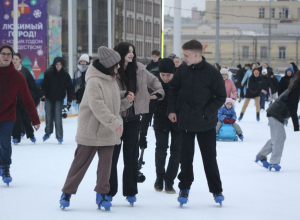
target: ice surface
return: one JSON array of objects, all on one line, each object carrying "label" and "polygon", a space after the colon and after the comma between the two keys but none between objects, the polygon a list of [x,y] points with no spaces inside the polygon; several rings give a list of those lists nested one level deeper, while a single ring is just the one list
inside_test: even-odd
[{"label": "ice surface", "polygon": [[[225,200],[222,207],[215,203],[210,192],[209,194],[198,145],[195,152],[194,165],[195,180],[192,186],[188,203],[181,209],[177,200],[178,193],[177,178],[175,182],[176,195],[172,195],[155,191],[153,186],[155,179],[155,166],[154,162],[155,140],[153,128],[149,128],[148,147],[145,151],[145,159],[146,163],[142,171],[146,176],[146,181],[139,185],[139,191],[136,204],[132,208],[122,195],[122,184],[119,184],[119,192],[114,198],[110,212],[99,211],[95,203],[96,195],[94,191],[96,179],[97,156],[93,161],[76,194],[72,196],[70,207],[63,211],[59,207],[60,193],[73,158],[76,147],[75,138],[77,122],[77,118],[63,119],[64,133],[64,141],[62,145],[58,144],[54,133],[47,142],[42,142],[45,124],[42,122],[41,129],[36,134],[37,142],[33,145],[29,139],[23,138],[21,144],[13,146],[13,153],[11,171],[13,181],[8,188],[4,183],[0,182],[0,220],[23,220],[70,219],[74,220],[81,219],[164,219],[202,219],[206,220],[213,219],[233,220],[238,219],[265,220],[300,219],[299,208],[300,156],[300,132],[293,132],[291,120],[286,128],[287,138],[281,164],[282,168],[280,172],[271,172],[253,162],[257,153],[263,146],[270,136],[266,113],[261,114],[261,122],[256,122],[254,102],[251,101],[243,119],[239,124],[244,132],[244,142],[217,142],[218,161],[224,192]],[[119,180],[122,180],[123,159],[120,155],[118,168]],[[236,111],[238,116],[243,103],[236,103]]]}]

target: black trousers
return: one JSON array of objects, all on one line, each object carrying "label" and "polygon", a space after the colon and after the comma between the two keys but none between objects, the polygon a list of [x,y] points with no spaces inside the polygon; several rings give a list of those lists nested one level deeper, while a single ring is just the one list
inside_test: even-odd
[{"label": "black trousers", "polygon": [[142,116],[140,128],[140,131],[146,134],[147,136],[148,129],[151,124],[151,120],[152,120],[155,108],[157,104],[157,100],[150,100],[149,107],[149,113],[143,114]]},{"label": "black trousers", "polygon": [[123,127],[124,127],[123,134],[121,138],[122,142],[121,145],[116,145],[114,148],[111,171],[110,180],[110,190],[108,195],[114,196],[117,194],[118,190],[117,166],[120,152],[121,150],[121,146],[123,143],[123,158],[124,162],[123,179],[123,196],[135,196],[138,192],[137,186],[138,168],[138,157],[139,155],[138,140],[140,125],[140,120],[135,120],[128,122],[124,122]]},{"label": "black trousers", "polygon": [[16,113],[16,121],[14,125],[12,136],[13,136],[13,139],[18,139],[19,143],[20,142],[22,129],[22,125],[24,126],[27,138],[33,138],[34,136],[34,131],[31,122],[30,118],[23,104],[19,105],[19,103],[17,104]]},{"label": "black trousers", "polygon": [[168,165],[166,170],[165,171],[165,166],[167,154],[167,150],[169,147],[169,130],[167,131],[159,130],[155,130],[156,141],[155,158],[156,172],[158,178],[160,176],[163,177],[167,185],[168,184],[173,185],[174,183],[174,179],[176,178],[178,171],[180,159],[181,136],[181,132],[175,132],[172,128],[171,131],[171,136],[170,155]]},{"label": "black trousers", "polygon": [[194,180],[193,167],[194,152],[195,144],[195,135],[197,138],[201,153],[205,172],[210,192],[213,193],[220,193],[223,191],[217,162],[216,157],[216,133],[215,128],[204,132],[194,133],[196,132],[183,131],[182,133],[181,156],[180,160],[181,166],[181,171],[178,177],[179,181],[180,179],[179,188],[182,190],[186,189],[190,189],[191,185]]}]

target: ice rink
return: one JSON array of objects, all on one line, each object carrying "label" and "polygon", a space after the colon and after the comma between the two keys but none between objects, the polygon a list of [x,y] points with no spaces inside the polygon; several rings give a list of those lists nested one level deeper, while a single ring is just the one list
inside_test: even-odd
[{"label": "ice rink", "polygon": [[[194,170],[195,180],[190,191],[189,202],[181,209],[177,200],[178,195],[177,178],[175,184],[176,194],[170,195],[163,192],[156,192],[153,187],[156,176],[154,163],[155,143],[153,128],[149,128],[148,141],[148,147],[145,151],[144,159],[146,163],[142,171],[146,176],[146,182],[139,184],[139,191],[136,204],[132,208],[122,195],[122,181],[123,160],[121,155],[118,166],[119,184],[119,193],[114,197],[110,213],[98,210],[95,202],[96,196],[94,190],[96,179],[96,170],[98,157],[95,157],[78,190],[77,194],[72,196],[70,206],[64,212],[58,207],[62,188],[72,161],[76,147],[75,139],[78,117],[63,119],[64,135],[64,141],[62,145],[58,144],[54,133],[46,143],[41,140],[44,133],[45,123],[41,123],[41,129],[36,133],[37,143],[33,144],[29,139],[23,138],[21,144],[13,146],[13,152],[11,170],[13,181],[8,188],[1,180],[0,187],[0,220],[44,220],[49,219],[53,220],[112,219],[161,219],[165,220],[172,219],[187,219],[208,220],[212,219],[233,220],[237,219],[262,220],[292,220],[300,219],[299,209],[300,205],[299,194],[300,172],[300,132],[294,132],[291,120],[286,128],[287,138],[281,164],[282,168],[280,172],[272,172],[254,163],[255,156],[270,137],[270,132],[265,112],[261,114],[261,121],[257,123],[256,118],[254,102],[251,101],[243,119],[239,124],[244,132],[244,142],[217,142],[218,161],[224,192],[225,200],[222,207],[214,202],[212,194],[209,193],[198,146],[194,157]],[[238,116],[243,103],[236,103],[236,111]]]}]

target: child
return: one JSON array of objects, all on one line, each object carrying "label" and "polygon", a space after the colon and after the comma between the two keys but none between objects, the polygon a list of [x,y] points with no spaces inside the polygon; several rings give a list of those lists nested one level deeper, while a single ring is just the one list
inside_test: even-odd
[{"label": "child", "polygon": [[232,80],[231,79],[232,75],[231,77],[231,72],[226,69],[227,68],[222,68],[220,72],[221,72],[225,85],[227,97],[228,98],[236,99],[237,97],[237,91],[235,86]]},{"label": "child", "polygon": [[[285,122],[290,116],[292,119],[294,127],[294,131],[299,131],[299,124],[297,116],[298,104],[300,96],[300,72],[299,70],[291,80],[287,90],[284,91],[280,96],[267,110],[267,116],[269,121],[271,134],[271,138],[260,151],[257,155],[255,162],[260,162],[266,168],[270,170],[275,169],[275,171],[280,171],[281,167],[279,164],[281,159],[285,140],[286,140],[286,135],[284,127]],[[271,153],[270,164],[267,160],[267,156]]]},{"label": "child", "polygon": [[244,134],[243,133],[239,125],[235,123],[236,119],[236,113],[233,107],[233,106],[235,103],[235,101],[234,100],[230,98],[226,98],[225,106],[221,108],[218,112],[218,118],[219,120],[216,127],[216,132],[218,136],[218,134],[223,122],[226,124],[232,124],[235,129],[237,134],[239,138],[243,141],[244,138],[242,134]]},{"label": "child", "polygon": [[[155,190],[159,192],[163,190],[163,186],[165,182],[165,193],[172,194],[176,193],[173,187],[174,181],[177,175],[179,166],[180,158],[181,135],[181,131],[178,127],[178,123],[173,123],[169,120],[167,115],[168,99],[169,89],[170,83],[173,77],[175,69],[175,65],[173,61],[169,58],[165,58],[160,61],[159,65],[159,69],[160,73],[158,78],[162,85],[165,93],[164,99],[158,102],[156,109],[154,113],[154,128],[156,139],[155,161],[157,178],[154,185]],[[167,150],[169,147],[169,134],[171,134],[170,156],[167,168],[165,170],[165,166],[167,154]]]}]

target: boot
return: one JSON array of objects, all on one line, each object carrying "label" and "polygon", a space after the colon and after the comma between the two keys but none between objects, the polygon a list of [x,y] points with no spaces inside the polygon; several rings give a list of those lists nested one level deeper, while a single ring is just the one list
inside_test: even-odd
[{"label": "boot", "polygon": [[186,204],[188,200],[189,193],[189,189],[185,189],[187,190],[180,190],[180,191],[178,199],[177,199],[180,204],[181,208],[183,205],[184,204]]},{"label": "boot", "polygon": [[110,211],[110,207],[112,206],[111,202],[109,201],[110,197],[109,199],[108,196],[104,194],[97,193],[96,196],[96,203],[98,206],[99,211],[101,208],[101,206],[105,208],[104,209],[107,211]]},{"label": "boot", "polygon": [[243,118],[244,113],[240,113],[240,115],[238,119],[240,122]]},{"label": "boot", "polygon": [[71,194],[63,193],[62,193],[60,201],[60,207],[63,211],[66,207],[69,207],[70,203]]},{"label": "boot", "polygon": [[258,112],[256,117],[258,122],[260,121],[260,112],[259,114]]},{"label": "boot", "polygon": [[2,165],[1,165],[0,169],[0,173],[2,177],[3,182],[7,184],[8,187],[9,185],[9,183],[12,182],[12,179],[10,175],[10,165],[6,165],[4,164]]},{"label": "boot", "polygon": [[176,192],[174,188],[173,189],[173,184],[171,184],[165,183],[165,192],[168,194],[175,194]]},{"label": "boot", "polygon": [[155,182],[154,187],[156,191],[161,192],[163,189],[163,184],[164,180],[163,182],[163,176],[161,175],[157,175],[156,181]]}]

